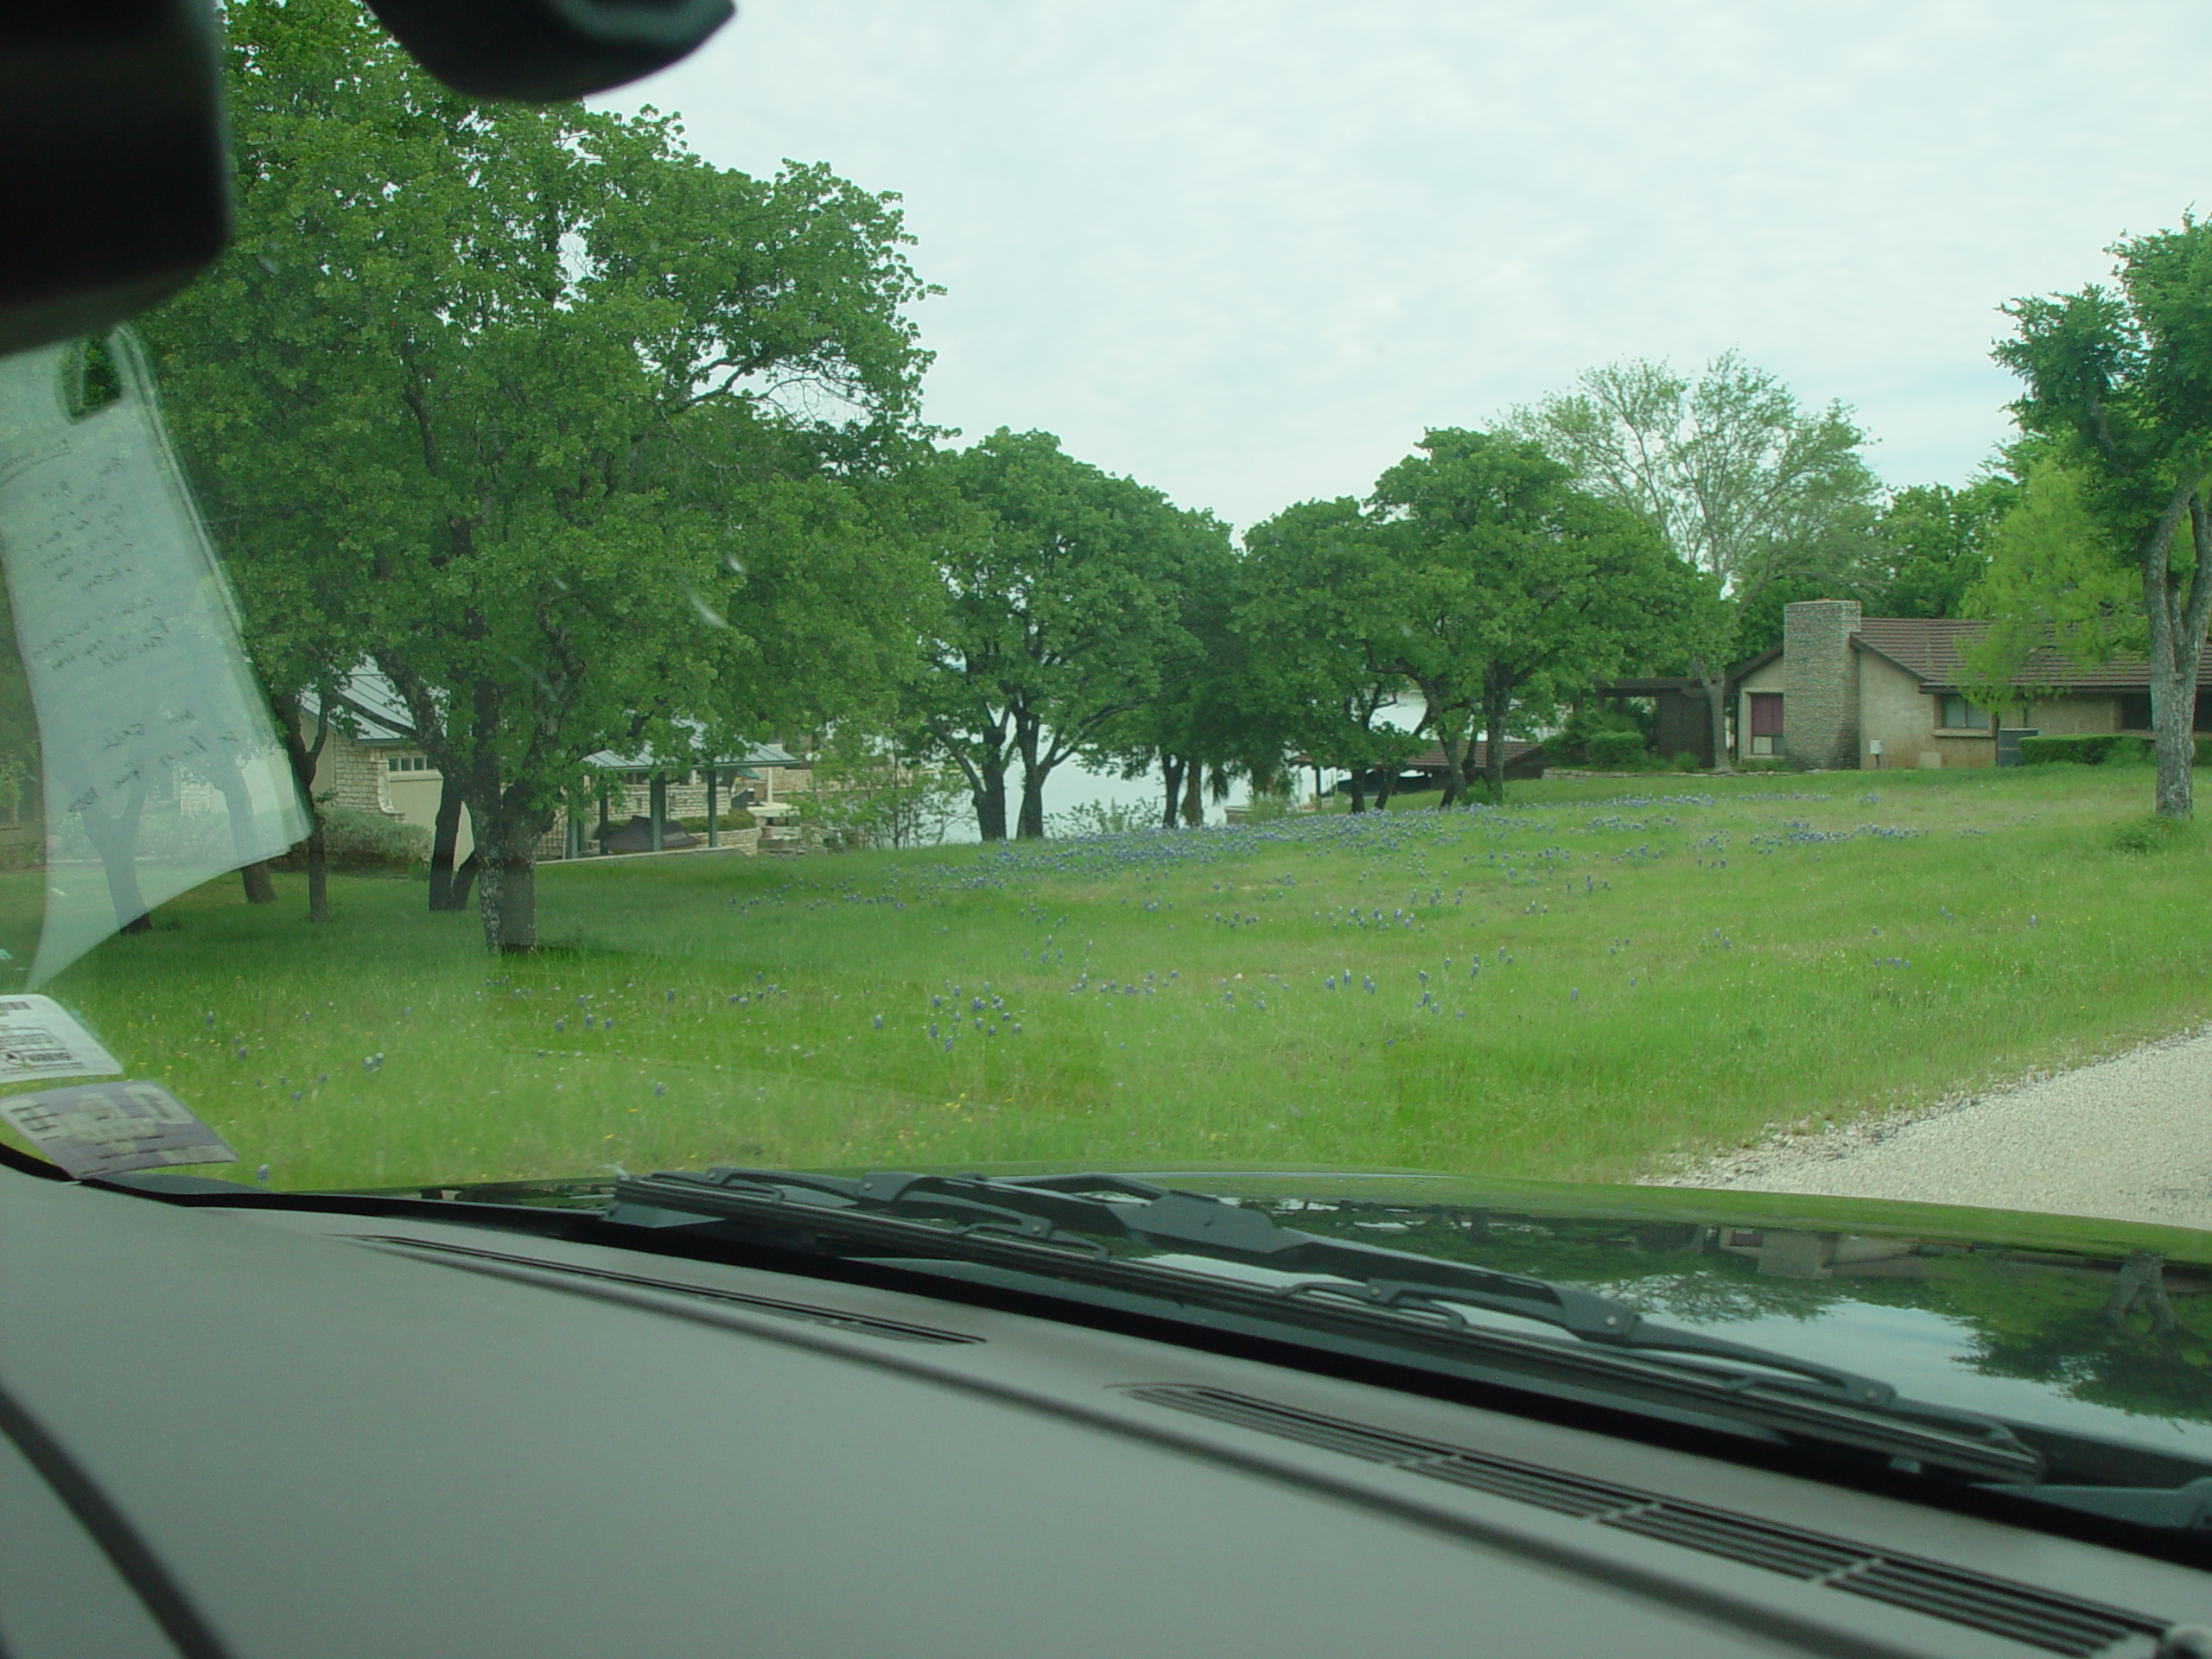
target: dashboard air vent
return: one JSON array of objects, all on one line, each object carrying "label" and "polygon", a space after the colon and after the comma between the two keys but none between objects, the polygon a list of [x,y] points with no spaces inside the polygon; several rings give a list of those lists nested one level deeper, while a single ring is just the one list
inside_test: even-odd
[{"label": "dashboard air vent", "polygon": [[1458,1446],[1382,1430],[1219,1389],[1187,1385],[1147,1385],[1122,1390],[1134,1398],[1510,1498],[1973,1628],[2072,1659],[2092,1659],[2130,1638],[2160,1637],[2168,1622],[1859,1543],[1499,1458]]}]

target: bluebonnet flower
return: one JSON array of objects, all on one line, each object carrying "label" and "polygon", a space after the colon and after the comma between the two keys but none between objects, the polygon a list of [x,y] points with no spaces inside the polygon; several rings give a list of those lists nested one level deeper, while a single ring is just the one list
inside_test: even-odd
[{"label": "bluebonnet flower", "polygon": [[1372,995],[1375,991],[1375,986],[1371,977],[1363,976],[1363,986],[1368,994]]},{"label": "bluebonnet flower", "polygon": [[664,1083],[656,1081],[653,1086],[653,1094],[657,1099],[665,1095],[665,1086]]},{"label": "bluebonnet flower", "polygon": [[883,1016],[879,1013],[874,1018],[874,1029],[880,1030],[883,1027]]}]

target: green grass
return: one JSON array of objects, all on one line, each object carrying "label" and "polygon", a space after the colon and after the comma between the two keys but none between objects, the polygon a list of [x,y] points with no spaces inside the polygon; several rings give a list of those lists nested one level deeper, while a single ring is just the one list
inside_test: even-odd
[{"label": "green grass", "polygon": [[[1101,842],[779,861],[702,855],[544,869],[538,957],[494,963],[480,952],[474,915],[427,916],[418,882],[340,878],[335,925],[309,930],[293,882],[277,907],[246,907],[228,880],[165,907],[155,932],[111,939],[50,988],[93,1023],[133,1073],[166,1080],[279,1185],[371,1185],[591,1173],[604,1165],[1100,1162],[1394,1166],[1530,1179],[1628,1179],[1670,1158],[2088,1058],[2212,1016],[2212,854],[2190,835],[2131,852],[2149,786],[2144,773],[2052,767],[2014,772],[1558,780],[1516,787],[1508,811],[1375,813]],[[1001,1034],[975,1030],[974,998],[1003,1002]]]}]

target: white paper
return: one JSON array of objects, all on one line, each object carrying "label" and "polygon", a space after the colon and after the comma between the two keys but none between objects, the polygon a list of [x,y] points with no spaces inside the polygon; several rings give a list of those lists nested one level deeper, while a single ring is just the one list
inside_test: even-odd
[{"label": "white paper", "polygon": [[115,1058],[75,1018],[52,999],[37,994],[0,996],[0,1084],[51,1077],[106,1076],[123,1070]]},{"label": "white paper", "polygon": [[236,1154],[174,1096],[156,1084],[134,1081],[82,1085],[0,1099],[0,1116],[70,1175],[79,1179],[131,1170],[177,1165],[236,1161]]},{"label": "white paper", "polygon": [[79,347],[60,346],[0,358],[0,556],[38,728],[44,783],[46,887],[43,923],[29,983],[41,983],[118,928],[163,900],[230,869],[283,853],[307,833],[290,769],[239,641],[233,604],[158,419],[150,373],[133,337],[120,330],[105,342],[123,386],[118,400],[78,419],[71,416],[63,390]]}]

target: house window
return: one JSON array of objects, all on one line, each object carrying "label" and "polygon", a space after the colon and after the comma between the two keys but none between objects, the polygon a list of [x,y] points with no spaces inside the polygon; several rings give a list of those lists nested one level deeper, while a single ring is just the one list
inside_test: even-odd
[{"label": "house window", "polygon": [[[2120,730],[2130,732],[2150,732],[2152,728],[2152,702],[2148,692],[2123,694],[2120,700]],[[2192,726],[2196,733],[2212,733],[2212,694],[2200,690],[2196,700]]]},{"label": "house window", "polygon": [[1943,728],[1955,729],[1988,730],[1992,723],[1989,711],[1970,702],[1965,696],[1948,694],[1942,700],[1941,723]]},{"label": "house window", "polygon": [[424,772],[432,769],[430,763],[426,757],[419,754],[409,755],[394,754],[387,757],[387,769],[390,773]]},{"label": "house window", "polygon": [[1783,694],[1755,692],[1749,694],[1751,753],[1755,756],[1770,756],[1782,752],[1783,733]]}]

